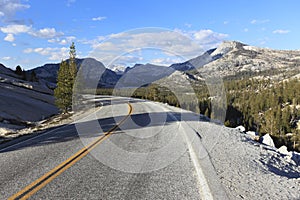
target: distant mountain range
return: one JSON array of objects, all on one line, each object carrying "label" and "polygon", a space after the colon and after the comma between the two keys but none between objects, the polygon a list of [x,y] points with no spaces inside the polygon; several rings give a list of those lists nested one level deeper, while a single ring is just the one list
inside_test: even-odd
[{"label": "distant mountain range", "polygon": [[[180,71],[187,79],[196,80],[203,80],[205,76],[212,74],[218,74],[223,77],[239,77],[240,75],[257,76],[270,76],[281,79],[294,76],[298,77],[300,66],[300,51],[275,50],[251,46],[235,41],[225,41],[216,48],[209,50],[197,57],[182,63],[177,63],[173,64],[168,67],[149,64],[137,64],[133,67],[122,68],[115,66],[115,71],[108,69],[100,62],[94,59],[89,58],[85,59],[77,59],[77,64],[78,68],[83,64],[93,61],[93,68],[84,67],[90,72],[87,78],[100,78],[98,77],[93,77],[95,70],[100,71],[102,75],[99,81],[98,87],[113,87],[117,84],[120,87],[126,87],[146,85],[169,76],[176,71]],[[34,71],[40,83],[53,90],[56,86],[57,73],[59,68],[59,63],[54,64],[47,64],[30,70],[26,72],[28,77]],[[1,65],[3,73],[5,66]]]},{"label": "distant mountain range", "polygon": [[[105,87],[113,87],[118,83],[118,87],[128,87],[136,85],[140,86],[143,84],[145,85],[163,78],[169,76],[176,71],[181,71],[183,75],[188,75],[188,78],[195,80],[199,80],[210,74],[218,74],[223,77],[231,77],[243,75],[259,76],[263,74],[282,79],[283,78],[297,75],[299,73],[300,65],[300,51],[275,50],[251,46],[235,41],[225,41],[216,48],[209,50],[197,57],[182,63],[177,63],[173,64],[168,67],[149,64],[137,64],[130,68],[121,68],[116,66],[114,67],[115,71],[108,69],[100,62],[93,59],[93,70],[99,70],[103,72],[98,86]],[[59,68],[59,63],[54,64],[46,64],[28,71],[27,73],[35,72],[39,81],[44,82],[48,87],[54,89],[56,82],[57,72]],[[83,64],[86,59],[77,59],[77,64],[78,68]],[[92,75],[93,71],[89,74]],[[272,71],[272,73],[267,72]]]},{"label": "distant mountain range", "polygon": [[[103,87],[108,88],[115,87],[119,88],[130,87],[141,87],[155,82],[165,86],[180,87],[188,87],[189,82],[197,82],[205,80],[205,77],[214,74],[218,74],[225,79],[229,78],[234,79],[240,79],[246,76],[248,77],[267,78],[278,80],[288,79],[293,77],[300,78],[300,51],[275,50],[251,46],[235,41],[225,41],[216,48],[207,51],[203,54],[197,57],[182,63],[176,63],[167,67],[150,64],[137,64],[131,68],[126,68],[124,72],[120,72],[120,68],[116,67],[117,72],[108,69],[100,62],[91,58],[81,59],[77,59],[77,63],[78,69],[84,69],[82,74],[87,83],[96,82],[90,87]],[[59,63],[54,64],[48,64],[26,71],[25,79],[0,63],[0,92],[1,99],[0,126],[10,121],[14,121],[20,124],[30,121],[36,121],[52,115],[58,111],[54,105],[53,90],[56,86],[57,73],[59,68]],[[34,70],[38,82],[33,82],[28,79]]]},{"label": "distant mountain range", "polygon": [[[100,72],[101,72],[102,75],[99,81],[99,86],[102,87],[113,87],[119,79],[121,77],[117,73],[109,69],[105,68],[105,66],[100,62],[94,59],[90,58],[85,58],[87,59],[76,59],[77,65],[78,70],[82,64],[84,67],[85,71],[91,71],[89,75],[91,79],[93,75],[94,74],[92,70],[96,70]],[[33,71],[35,72],[37,77],[39,81],[45,82],[50,88],[55,88],[56,85],[57,73],[59,69],[59,63],[55,63],[57,64],[46,64],[42,66],[32,69],[27,72],[29,74]],[[89,69],[87,66],[88,64],[90,67]]]},{"label": "distant mountain range", "polygon": [[[141,77],[143,71],[148,80],[150,76],[158,78],[164,76],[168,76],[176,71],[181,71],[183,75],[187,75],[191,80],[204,80],[204,77],[214,74],[217,74],[224,78],[233,78],[237,79],[245,76],[252,77],[259,77],[270,78],[280,80],[292,77],[300,77],[300,50],[276,50],[251,46],[235,41],[225,41],[216,48],[207,51],[203,54],[197,57],[182,63],[177,63],[173,64],[168,67],[161,66],[157,66],[150,64],[142,65],[144,64],[138,64],[130,69],[126,69],[124,75],[132,69],[134,69],[138,75],[137,77]],[[132,71],[130,76],[134,79]],[[154,74],[161,74],[161,76],[157,76]]]}]

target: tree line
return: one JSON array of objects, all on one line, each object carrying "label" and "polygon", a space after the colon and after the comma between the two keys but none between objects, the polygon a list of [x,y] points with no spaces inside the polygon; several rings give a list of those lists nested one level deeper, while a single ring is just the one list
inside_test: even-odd
[{"label": "tree line", "polygon": [[[276,82],[269,79],[259,79],[250,78],[241,80],[226,80],[224,83],[225,85],[227,101],[225,107],[225,126],[232,127],[236,127],[242,125],[249,131],[254,131],[262,135],[269,133],[272,137],[276,146],[279,147],[283,145],[287,146],[289,150],[295,150],[300,152],[300,133],[297,124],[300,119],[300,81],[297,79]],[[120,89],[116,90],[105,88],[98,88],[97,93],[109,95],[114,91],[114,95],[127,96],[131,96],[136,98],[145,99],[167,103],[170,105],[180,107],[206,116],[212,119],[219,119],[218,113],[222,113],[221,107],[212,108],[212,99],[205,83],[198,84],[193,86],[197,97],[196,101],[182,92],[182,96],[179,97],[172,93],[168,88],[162,87],[156,84],[151,84],[147,86],[136,89]],[[178,98],[182,99],[179,102]]]},{"label": "tree line", "polygon": [[38,81],[38,79],[34,70],[33,69],[29,75],[24,69],[22,69],[20,65],[17,65],[15,71],[14,71],[16,75],[18,75],[20,79],[27,81],[36,82]]}]

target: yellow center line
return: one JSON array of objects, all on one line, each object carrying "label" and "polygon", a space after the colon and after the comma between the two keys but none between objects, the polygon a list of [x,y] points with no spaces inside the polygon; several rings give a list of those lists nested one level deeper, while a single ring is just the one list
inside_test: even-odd
[{"label": "yellow center line", "polygon": [[123,124],[132,113],[132,107],[130,103],[128,103],[129,109],[128,115],[124,118],[117,124],[114,126],[108,131],[94,141],[86,147],[83,148],[76,153],[72,156],[54,168],[33,182],[9,198],[8,197],[9,200],[18,199],[24,200],[29,198],[30,197],[50,182],[77,162],[103,141],[109,137],[121,124]]}]

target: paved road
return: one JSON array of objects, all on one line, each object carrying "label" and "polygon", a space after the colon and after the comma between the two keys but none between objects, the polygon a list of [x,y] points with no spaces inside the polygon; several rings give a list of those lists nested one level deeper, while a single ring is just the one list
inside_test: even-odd
[{"label": "paved road", "polygon": [[[96,112],[72,124],[47,131],[42,134],[11,145],[7,147],[0,147],[0,199],[6,199],[15,194],[17,198],[28,196],[31,199],[211,199],[225,197],[218,186],[213,185],[214,181],[211,174],[209,176],[202,170],[196,155],[191,148],[188,137],[200,140],[199,134],[186,124],[182,124],[185,118],[190,118],[178,112],[168,110],[166,106],[161,104],[132,99],[99,97],[98,100],[103,104],[102,108],[97,108]],[[30,183],[34,183],[31,188]]]}]

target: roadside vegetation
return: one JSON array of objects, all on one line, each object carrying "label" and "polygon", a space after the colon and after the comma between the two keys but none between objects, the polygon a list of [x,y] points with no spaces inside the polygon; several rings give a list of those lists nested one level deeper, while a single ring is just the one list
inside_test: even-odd
[{"label": "roadside vegetation", "polygon": [[[224,81],[227,99],[227,110],[224,124],[229,127],[236,127],[240,125],[244,126],[249,131],[256,131],[260,136],[267,133],[271,135],[277,147],[284,145],[290,150],[295,150],[300,152],[300,99],[300,81],[295,79],[277,82],[267,79],[245,78],[241,80],[228,79]],[[202,114],[212,119],[218,119],[217,113],[212,112],[219,109],[212,109],[212,101],[205,83],[194,84],[194,90],[198,99],[196,101],[183,91],[181,92],[182,96],[177,97],[167,88],[154,84],[136,89],[119,89],[99,88],[97,91],[98,94],[111,95],[111,94],[123,96],[131,96],[136,98],[145,99],[162,102],[174,106]],[[184,99],[179,102],[178,99]]]}]

